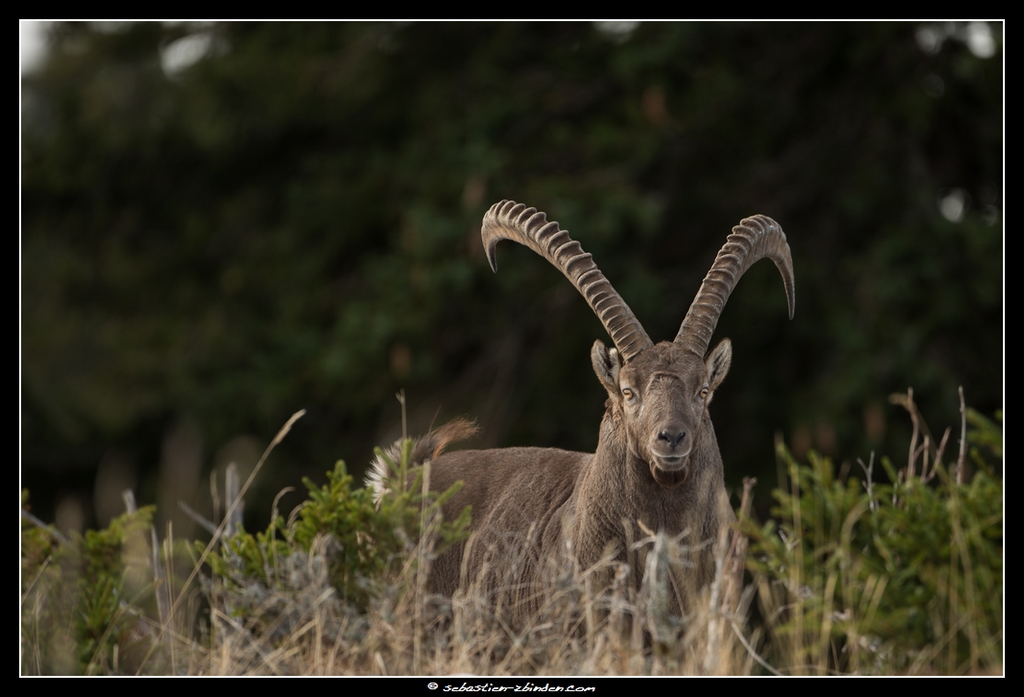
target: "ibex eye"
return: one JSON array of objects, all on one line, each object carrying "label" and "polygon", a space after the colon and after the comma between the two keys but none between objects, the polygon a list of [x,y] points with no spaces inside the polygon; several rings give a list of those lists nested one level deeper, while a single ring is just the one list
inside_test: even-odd
[{"label": "ibex eye", "polygon": [[708,387],[703,387],[700,392],[700,395],[701,399],[706,399],[709,393],[709,391]]},{"label": "ibex eye", "polygon": [[623,388],[622,393],[623,397],[628,400],[632,400],[634,396],[634,391],[630,388]]}]

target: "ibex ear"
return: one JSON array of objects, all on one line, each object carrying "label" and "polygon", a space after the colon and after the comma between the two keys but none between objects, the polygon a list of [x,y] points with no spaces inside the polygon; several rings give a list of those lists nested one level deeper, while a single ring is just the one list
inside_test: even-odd
[{"label": "ibex ear", "polygon": [[710,392],[708,404],[714,392],[722,382],[727,374],[731,365],[732,357],[732,351],[730,339],[725,338],[713,349],[706,359],[705,363],[708,374],[708,381]]},{"label": "ibex ear", "polygon": [[595,373],[602,384],[610,394],[617,395],[619,390],[618,376],[622,365],[618,352],[615,348],[607,348],[600,340],[594,342],[591,353],[592,362]]}]

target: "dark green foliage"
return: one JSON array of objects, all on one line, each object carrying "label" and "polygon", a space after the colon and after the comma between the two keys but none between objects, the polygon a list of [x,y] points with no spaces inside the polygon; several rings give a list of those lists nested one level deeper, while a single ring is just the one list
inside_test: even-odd
[{"label": "dark green foliage", "polygon": [[[737,360],[713,407],[729,481],[753,474],[778,430],[802,453],[892,452],[906,433],[863,428],[878,397],[910,383],[931,403],[961,383],[984,414],[1002,407],[1002,25],[988,24],[996,53],[986,58],[969,51],[965,23],[651,23],[613,28],[587,23],[221,23],[53,24],[48,60],[22,80],[22,472],[41,514],[52,509],[51,481],[80,471],[83,488],[111,449],[123,453],[151,483],[163,436],[179,418],[201,423],[204,451],[211,456],[236,437],[268,433],[301,406],[309,415],[279,453],[314,477],[341,452],[360,463],[395,422],[390,395],[403,386],[410,396],[412,433],[463,414],[480,417],[482,446],[530,445],[593,450],[604,398],[587,359],[592,341],[606,338],[598,321],[557,271],[513,244],[497,250],[501,273],[492,275],[479,246],[479,221],[490,203],[510,197],[545,210],[583,243],[656,340],[672,337],[729,228],[746,214],[771,214],[789,234],[797,277],[797,315],[790,323],[772,264],[752,267],[730,300],[715,338],[732,337]],[[173,75],[161,70],[161,52],[188,37],[212,42],[203,59]],[[298,479],[290,468],[267,468],[261,501],[249,496],[249,511],[268,511],[273,494]],[[936,203],[951,195],[967,204],[956,223],[942,216]]]},{"label": "dark green foliage", "polygon": [[968,483],[957,483],[950,468],[940,462],[928,463],[927,449],[915,454],[916,473],[910,467],[898,472],[888,457],[881,460],[890,481],[883,484],[853,477],[835,478],[832,461],[812,453],[807,464],[798,463],[783,445],[778,452],[789,478],[788,487],[773,492],[778,504],[772,513],[780,522],[769,521],[760,530],[752,528],[752,568],[763,576],[762,599],[771,618],[776,666],[785,671],[832,670],[840,672],[893,673],[943,672],[953,674],[999,669],[1002,657],[1003,577],[1002,573],[1003,493],[1001,474],[979,458],[977,444],[1001,454],[1001,429],[974,412],[970,419],[978,426],[969,433],[972,457],[980,467]]},{"label": "dark green foliage", "polygon": [[[971,445],[970,454],[972,460],[977,467],[991,473],[982,451],[986,451],[993,457],[1001,461],[1003,456],[1002,446],[1003,438],[1002,427],[973,409],[967,409],[966,418],[970,428],[968,432],[968,441]],[[1002,424],[1002,410],[995,413],[996,420]]]},{"label": "dark green foliage", "polygon": [[[143,535],[150,533],[155,507],[149,506],[113,519],[108,527],[63,539],[51,528],[44,528],[23,518],[22,529],[22,672],[26,674],[103,674],[132,672],[153,643],[152,627],[155,615],[154,591],[146,553],[148,545]],[[27,502],[27,492],[23,492],[23,508]]]}]

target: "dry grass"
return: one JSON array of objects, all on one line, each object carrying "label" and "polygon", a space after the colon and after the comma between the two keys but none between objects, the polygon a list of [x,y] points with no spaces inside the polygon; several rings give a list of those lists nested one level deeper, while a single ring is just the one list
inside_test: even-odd
[{"label": "dry grass", "polygon": [[[734,528],[717,541],[715,578],[684,617],[674,616],[673,569],[686,568],[691,550],[683,540],[655,533],[633,544],[630,554],[644,553],[646,562],[640,584],[629,577],[629,566],[609,557],[593,568],[580,572],[551,562],[526,617],[515,617],[497,599],[517,596],[509,588],[471,587],[449,598],[431,593],[429,581],[438,521],[430,519],[424,506],[421,542],[410,545],[387,577],[367,582],[371,603],[360,609],[345,603],[332,583],[330,568],[338,542],[322,536],[307,550],[276,556],[264,580],[225,581],[208,573],[203,561],[218,543],[226,524],[211,527],[214,536],[201,554],[174,542],[171,529],[159,545],[155,533],[132,534],[121,551],[125,592],[114,620],[93,643],[113,648],[85,655],[69,620],[82,614],[82,572],[54,551],[71,543],[36,520],[23,533],[22,672],[203,675],[535,676],[824,674],[892,672],[918,674],[1001,673],[1002,625],[963,627],[979,614],[970,607],[973,585],[950,586],[933,624],[950,629],[940,641],[916,654],[908,668],[876,646],[868,632],[890,580],[882,574],[857,583],[848,564],[840,580],[830,567],[810,574],[798,555],[787,564],[787,579],[745,576],[747,539]],[[922,478],[930,458],[935,468],[942,454],[912,449],[907,470]],[[958,553],[969,572],[964,581],[1001,571],[1000,565],[973,564],[964,544]],[[849,538],[863,505],[848,515],[837,540],[851,559],[856,555]],[[966,671],[955,661],[958,632],[973,647]],[[752,481],[745,483],[740,522],[748,512]],[[835,545],[823,544],[805,552],[823,559]],[[750,623],[750,605],[756,597],[763,621]],[[960,506],[953,506],[957,526],[983,524],[960,519]],[[796,540],[781,539],[787,549],[799,551]],[[833,602],[837,582],[845,592]],[[804,610],[823,603],[816,614]],[[233,498],[243,497],[248,481]],[[287,424],[268,450],[284,436]]]},{"label": "dry grass", "polygon": [[727,563],[695,612],[685,618],[673,618],[663,613],[668,590],[657,572],[659,564],[680,563],[688,552],[684,545],[659,535],[643,542],[658,550],[638,592],[625,582],[623,566],[607,560],[608,570],[619,582],[606,593],[592,593],[590,580],[603,569],[597,567],[581,577],[557,572],[543,588],[538,610],[527,621],[512,625],[502,607],[495,607],[486,593],[474,587],[449,599],[430,593],[426,583],[430,552],[424,549],[379,596],[366,613],[357,613],[341,604],[328,581],[322,548],[288,559],[277,589],[255,588],[241,596],[233,594],[230,611],[216,605],[229,603],[218,591],[211,591],[211,648],[191,667],[196,673],[226,675],[442,675],[465,674],[488,676],[622,675],[745,675],[755,671],[757,661],[747,647],[754,641],[743,635],[749,591],[732,609],[721,604]]}]

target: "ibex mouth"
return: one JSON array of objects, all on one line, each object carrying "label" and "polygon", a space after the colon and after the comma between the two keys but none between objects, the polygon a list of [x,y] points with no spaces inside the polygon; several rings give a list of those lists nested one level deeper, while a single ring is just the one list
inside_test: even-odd
[{"label": "ibex mouth", "polygon": [[689,460],[689,454],[684,455],[656,455],[657,468],[670,472],[674,472],[686,467],[686,461]]}]

